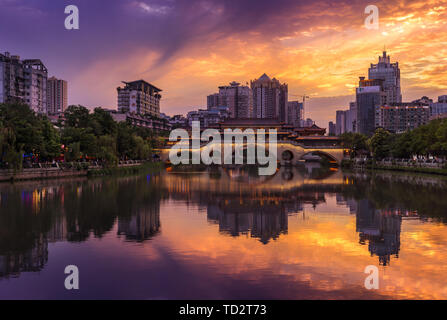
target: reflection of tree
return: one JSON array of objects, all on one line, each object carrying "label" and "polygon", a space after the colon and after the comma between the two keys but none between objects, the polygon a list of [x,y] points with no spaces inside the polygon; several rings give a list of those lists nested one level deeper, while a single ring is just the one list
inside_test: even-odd
[{"label": "reflection of tree", "polygon": [[435,177],[428,177],[417,175],[406,174],[406,175],[383,173],[385,174],[361,175],[350,175],[346,177],[351,182],[342,186],[340,191],[347,199],[351,198],[359,200],[367,198],[377,209],[390,210],[398,209],[409,214],[416,212],[421,219],[426,219],[431,218],[447,224],[447,199],[444,195],[447,189],[447,185],[446,180]]},{"label": "reflection of tree", "polygon": [[[162,196],[157,185],[158,176],[152,176],[152,182],[149,177],[140,177],[108,178],[99,180],[79,180],[68,182],[61,182],[55,185],[45,183],[37,187],[33,184],[24,184],[14,187],[0,188],[0,277],[25,271],[38,271],[43,268],[48,258],[47,242],[68,241],[86,241],[90,236],[101,237],[112,229],[117,220],[122,221],[128,221],[130,226],[136,221],[135,226],[140,225],[141,236],[136,232],[136,240],[140,240],[154,236],[160,228],[159,213],[159,203]],[[133,229],[129,228],[129,239],[133,236]]]},{"label": "reflection of tree", "polygon": [[32,248],[25,251],[11,251],[5,254],[0,255],[0,278],[4,277],[8,277],[11,275],[17,276],[22,272],[37,272],[42,270],[46,264],[48,260],[48,243],[46,239],[42,236],[38,237],[40,238],[35,239]]},{"label": "reflection of tree", "polygon": [[51,227],[51,223],[52,217],[56,215],[57,207],[52,203],[46,203],[42,200],[49,195],[47,194],[30,189],[22,190],[14,186],[9,188],[7,192],[0,190],[0,278],[26,271],[38,271],[42,269],[46,263],[48,258],[48,254],[47,241],[44,235]]}]

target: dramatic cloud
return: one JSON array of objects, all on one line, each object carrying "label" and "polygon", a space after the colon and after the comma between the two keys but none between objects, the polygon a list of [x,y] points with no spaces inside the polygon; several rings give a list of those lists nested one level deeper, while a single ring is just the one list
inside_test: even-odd
[{"label": "dramatic cloud", "polygon": [[192,107],[205,106],[206,95],[217,90],[217,86],[235,80],[244,83],[266,72],[289,84],[290,100],[307,93],[313,97],[307,108],[307,116],[314,117],[322,126],[334,118],[336,109],[347,108],[346,102],[353,98],[354,88],[360,75],[366,75],[369,64],[376,61],[384,46],[393,58],[401,63],[404,99],[411,100],[425,94],[434,97],[446,93],[447,0],[395,0],[374,2],[380,9],[380,30],[368,30],[364,27],[365,9],[370,3],[363,0],[346,1],[262,0],[171,0],[160,1],[142,0],[101,1],[73,0],[80,10],[80,31],[68,31],[64,29],[64,3],[47,0],[0,0],[0,50],[19,54],[25,57],[42,58],[52,74],[69,80],[70,102],[93,106],[116,107],[116,87],[124,80],[145,79],[164,89],[162,111],[170,114],[188,111]]}]

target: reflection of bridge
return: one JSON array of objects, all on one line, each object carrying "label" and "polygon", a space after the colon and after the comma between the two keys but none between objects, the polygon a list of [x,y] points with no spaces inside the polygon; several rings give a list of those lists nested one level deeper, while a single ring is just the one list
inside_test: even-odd
[{"label": "reflection of bridge", "polygon": [[[289,164],[293,165],[300,161],[305,160],[303,159],[306,155],[313,154],[327,158],[332,162],[340,165],[346,150],[340,146],[337,138],[327,137],[304,137],[294,141],[277,141],[277,162],[283,165]],[[162,161],[167,162],[169,161],[169,153],[172,147],[168,147],[161,150],[160,155]],[[201,152],[207,148],[207,144],[202,144],[200,150],[191,148],[187,149],[192,153]],[[232,145],[234,151],[236,147],[241,147],[245,150],[248,148],[249,144],[245,143],[241,144],[237,144],[233,142]],[[223,141],[221,146],[222,164],[225,156],[224,151],[225,145]],[[268,151],[268,141],[266,144],[266,148]]]}]

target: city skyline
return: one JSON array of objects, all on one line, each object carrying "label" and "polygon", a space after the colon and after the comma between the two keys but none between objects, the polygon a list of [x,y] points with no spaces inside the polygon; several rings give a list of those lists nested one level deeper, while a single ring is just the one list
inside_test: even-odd
[{"label": "city skyline", "polygon": [[[81,104],[92,107],[116,108],[116,88],[124,81],[144,79],[164,89],[161,111],[170,115],[185,114],[194,106],[206,107],[206,97],[218,86],[237,81],[243,84],[265,72],[288,84],[290,95],[309,95],[313,97],[306,104],[306,116],[315,119],[318,125],[326,127],[328,121],[334,120],[335,111],[348,105],[353,99],[358,76],[367,76],[366,66],[377,61],[385,44],[389,54],[401,64],[403,100],[412,101],[424,95],[434,98],[445,94],[447,71],[444,65],[447,36],[445,13],[447,1],[434,1],[427,3],[420,1],[380,1],[376,3],[380,10],[380,30],[366,30],[363,26],[365,1],[357,1],[338,7],[334,1],[317,1],[310,6],[301,1],[281,1],[273,3],[264,1],[254,10],[250,1],[233,3],[195,1],[191,2],[123,1],[105,6],[81,0],[73,3],[79,6],[81,23],[80,30],[68,31],[63,28],[64,5],[46,1],[1,1],[0,26],[2,41],[1,51],[19,55],[25,59],[40,58],[51,73],[69,82],[69,104]],[[10,24],[16,25],[21,37],[7,33]],[[129,34],[130,30],[142,29],[141,33]]]}]

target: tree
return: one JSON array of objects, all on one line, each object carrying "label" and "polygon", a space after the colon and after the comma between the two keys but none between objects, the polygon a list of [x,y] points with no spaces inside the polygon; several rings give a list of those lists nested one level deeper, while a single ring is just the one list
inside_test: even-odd
[{"label": "tree", "polygon": [[116,141],[114,137],[107,135],[103,136],[98,137],[98,147],[97,158],[105,162],[105,166],[109,167],[116,166],[118,161],[116,149]]},{"label": "tree", "polygon": [[96,136],[107,135],[116,136],[117,132],[117,124],[114,120],[110,113],[105,110],[101,108],[95,108],[93,113],[90,118],[90,125],[93,129]]},{"label": "tree", "polygon": [[385,158],[390,155],[391,148],[390,147],[391,140],[392,136],[389,132],[382,128],[380,128],[376,130],[374,135],[372,136],[368,142],[371,151],[375,160],[383,160],[381,159]]},{"label": "tree", "polygon": [[341,140],[341,145],[346,148],[351,150],[351,158],[355,158],[356,157],[360,154],[368,151],[367,138],[367,136],[359,133],[345,133],[340,136]]},{"label": "tree", "polygon": [[90,118],[88,109],[82,106],[78,105],[78,106],[73,105],[68,107],[66,111],[64,112],[65,120],[65,125],[69,127],[78,128],[85,128],[89,127]]}]

